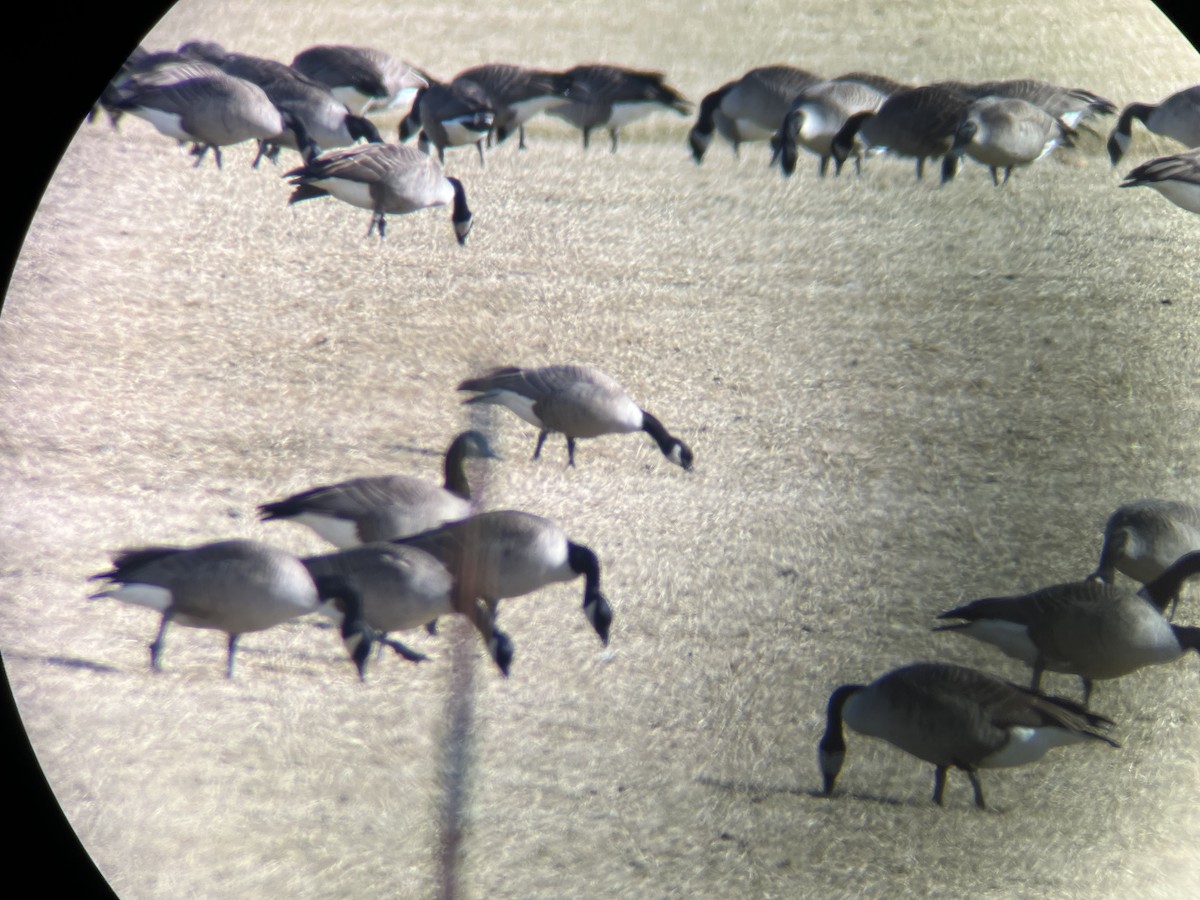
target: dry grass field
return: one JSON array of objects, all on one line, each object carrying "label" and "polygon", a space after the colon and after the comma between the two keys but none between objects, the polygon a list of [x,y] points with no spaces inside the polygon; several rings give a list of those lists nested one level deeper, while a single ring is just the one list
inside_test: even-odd
[{"label": "dry grass field", "polygon": [[[1002,191],[974,164],[949,185],[914,180],[911,162],[873,158],[860,178],[818,179],[813,157],[786,183],[755,144],[738,161],[720,141],[696,167],[684,143],[690,122],[665,111],[627,129],[617,155],[554,119],[534,122],[525,153],[506,143],[479,169],[473,150],[449,151],[446,168],[464,181],[477,221],[466,248],[456,246],[446,210],[390,219],[386,242],[365,238],[369,213],[328,199],[289,207],[281,170],[251,170],[248,144],[198,168],[144,121],[81,125],[33,221],[0,318],[0,649],[28,737],[68,819],[121,898],[434,896],[441,764],[457,624],[405,638],[434,659],[416,667],[389,654],[359,684],[335,632],[308,618],[243,638],[235,680],[223,678],[223,635],[174,627],[158,676],[147,668],[154,613],[88,599],[88,578],[122,546],[252,537],[304,554],[326,549],[300,526],[256,521],[256,504],[352,475],[403,471],[439,479],[441,451],[467,420],[453,385],[489,365],[579,361],[605,369],[696,451],[694,473],[670,465],[645,435],[582,441],[573,471],[559,437],[533,462],[534,429],[501,410],[489,422],[505,461],[474,468],[487,504],[545,514],[597,551],[616,620],[605,650],[580,613],[581,582],[559,585],[501,607],[518,655],[503,679],[472,636],[474,721],[461,890],[472,897],[1186,897],[1200,881],[1200,693],[1195,657],[1098,686],[1092,705],[1115,720],[1120,748],[1068,747],[1027,768],[983,772],[989,810],[974,810],[966,778],[952,772],[944,809],[931,805],[932,769],[885,743],[854,736],[834,798],[822,798],[815,754],[829,691],[918,659],[954,660],[1025,683],[1028,672],[990,647],[930,631],[936,613],[967,600],[1083,577],[1095,566],[1104,519],[1117,504],[1148,495],[1200,500],[1200,221],[1147,190],[1117,190],[1120,173],[1174,147],[1139,130],[1129,158],[1114,172],[1097,136],[1016,174]],[[145,41],[153,49],[198,37],[282,60],[314,42],[373,43],[445,77],[485,60],[565,67],[592,59],[659,69],[692,101],[755,65],[785,61],[829,75],[862,68],[913,81],[1030,76],[1091,89],[1120,103],[1157,99],[1200,78],[1200,57],[1147,0],[1075,0],[1036,7],[977,0],[918,6],[880,0],[693,4],[679,0],[509,3],[182,2]],[[1200,590],[1193,588],[1176,621],[1200,624]],[[1077,679],[1049,675],[1049,689],[1077,698]]]}]

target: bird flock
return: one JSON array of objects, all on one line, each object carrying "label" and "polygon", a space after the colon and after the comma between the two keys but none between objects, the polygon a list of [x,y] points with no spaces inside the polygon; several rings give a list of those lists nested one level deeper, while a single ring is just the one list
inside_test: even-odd
[{"label": "bird flock", "polygon": [[[465,246],[473,221],[463,180],[444,173],[446,150],[475,146],[482,170],[488,152],[515,134],[525,150],[527,121],[543,113],[578,127],[586,150],[593,131],[606,130],[616,154],[621,127],[659,110],[696,118],[685,139],[695,164],[701,164],[718,134],[740,156],[742,144],[768,143],[770,165],[792,177],[802,150],[816,158],[819,177],[881,154],[914,160],[917,180],[939,159],[942,183],[954,180],[967,157],[987,168],[996,186],[1116,114],[1106,148],[1115,167],[1132,147],[1134,123],[1190,149],[1133,167],[1120,187],[1148,186],[1182,209],[1200,213],[1200,85],[1122,108],[1095,92],[1028,79],[909,84],[878,74],[855,71],[829,79],[787,64],[755,68],[709,92],[695,107],[657,72],[595,63],[557,71],[502,64],[474,65],[445,82],[376,48],[321,44],[298,52],[290,64],[232,52],[209,41],[191,41],[172,51],[136,51],[97,101],[115,126],[128,112],[190,149],[198,167],[210,152],[220,168],[223,147],[256,140],[254,167],[294,150],[302,161],[286,171],[291,203],[328,196],[372,212],[367,235],[386,236],[386,217],[449,205],[456,241]],[[318,611],[336,620],[360,679],[377,644],[415,663],[427,658],[389,635],[424,627],[434,634],[439,617],[461,614],[473,625],[498,668],[508,676],[517,644],[497,626],[499,602],[582,576],[584,616],[604,645],[609,643],[614,611],[601,590],[601,556],[548,519],[520,510],[479,510],[463,468],[467,459],[499,460],[483,432],[471,430],[454,437],[445,454],[442,486],[408,475],[359,477],[259,505],[262,520],[304,524],[337,550],[302,559],[256,541],[227,540],[191,547],[152,546],[120,551],[95,595],[156,609],[162,621],[150,649],[152,669],[160,670],[168,624],[220,630],[228,635],[226,674],[232,678],[238,637]],[[1031,667],[1028,688],[976,670],[943,663],[917,663],[887,673],[869,684],[844,684],[830,693],[818,756],[824,794],[832,794],[847,754],[843,727],[884,740],[935,766],[934,802],[942,803],[949,768],[966,772],[978,807],[985,806],[977,769],[1027,764],[1060,744],[1111,744],[1111,720],[1090,709],[1094,683],[1200,651],[1200,629],[1172,622],[1184,582],[1200,572],[1200,507],[1177,501],[1145,500],[1118,508],[1109,519],[1097,568],[1089,577],[1018,596],[983,598],[940,614],[935,631],[974,637]],[[467,404],[501,405],[538,429],[534,460],[551,432],[564,435],[570,468],[580,439],[645,431],[670,463],[691,471],[694,451],[604,373],[575,364],[498,368],[460,382]],[[1043,693],[1045,672],[1073,674],[1082,680],[1082,703]],[[396,142],[385,141],[372,115],[402,112]],[[1142,584],[1138,591],[1116,582],[1117,572]]]}]

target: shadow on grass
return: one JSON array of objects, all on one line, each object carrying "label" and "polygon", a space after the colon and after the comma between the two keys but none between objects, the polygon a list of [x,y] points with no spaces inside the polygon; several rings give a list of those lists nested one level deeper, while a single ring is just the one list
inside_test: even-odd
[{"label": "shadow on grass", "polygon": [[840,799],[850,799],[892,806],[916,806],[921,805],[912,801],[861,792],[836,790],[832,797],[827,797],[820,788],[803,788],[791,786],[772,786],[699,775],[694,778],[695,783],[736,793],[746,794],[752,803],[760,803],[770,795],[786,794],[836,802]]},{"label": "shadow on grass", "polygon": [[116,667],[91,661],[85,659],[53,656],[43,659],[47,664],[66,668],[81,669],[102,673],[116,673],[122,671]]}]

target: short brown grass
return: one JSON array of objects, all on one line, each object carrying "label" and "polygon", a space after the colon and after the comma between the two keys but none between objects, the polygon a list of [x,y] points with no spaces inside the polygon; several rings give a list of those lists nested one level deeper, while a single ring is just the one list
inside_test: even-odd
[{"label": "short brown grass", "polygon": [[[829,690],[919,658],[951,659],[1025,681],[1027,672],[988,648],[928,632],[936,612],[967,599],[1083,576],[1093,567],[1106,514],[1139,496],[1200,497],[1198,220],[1147,191],[1119,191],[1098,139],[1020,173],[1000,192],[977,166],[946,187],[914,182],[910,163],[872,159],[862,178],[817,179],[815,159],[785,184],[752,145],[738,162],[718,143],[700,168],[687,158],[684,120],[665,113],[630,128],[617,156],[550,119],[531,127],[529,152],[504,145],[480,172],[471,151],[450,152],[448,168],[465,180],[478,220],[467,249],[456,247],[444,211],[393,219],[385,245],[364,237],[370,215],[330,200],[289,208],[277,171],[250,171],[247,147],[197,171],[145,123],[82,127],[37,215],[3,312],[0,624],[5,664],[33,744],[73,826],[122,897],[421,896],[433,893],[439,755],[452,623],[440,638],[410,637],[436,661],[416,667],[388,657],[359,685],[333,631],[304,620],[244,639],[236,681],[223,680],[221,636],[174,628],[159,677],[146,666],[155,617],[142,610],[85,602],[86,578],[122,545],[251,536],[306,553],[323,546],[299,527],[255,522],[254,505],[316,483],[373,472],[439,473],[439,453],[464,420],[452,385],[481,366],[576,360],[605,368],[697,451],[693,475],[668,465],[644,436],[582,442],[573,472],[558,438],[532,463],[533,431],[506,413],[493,419],[506,462],[490,467],[489,503],[547,514],[599,553],[616,615],[610,652],[602,652],[579,610],[578,583],[507,604],[502,617],[519,653],[508,681],[481,661],[463,887],[471,896],[1190,896],[1200,875],[1195,659],[1098,686],[1095,706],[1115,719],[1123,749],[1069,748],[1025,769],[983,773],[992,812],[975,812],[962,777],[952,776],[944,810],[930,805],[931,769],[886,745],[855,737],[835,798],[821,799],[814,754]],[[593,58],[663,70],[692,100],[754,65],[785,60],[827,74],[864,68],[911,80],[1028,76],[1088,87],[1121,102],[1155,99],[1200,78],[1200,60],[1147,2],[1062,3],[1047,11],[977,1],[919,7],[881,2],[741,5],[604,2],[475,8],[475,4],[185,3],[146,42],[160,48],[197,36],[281,59],[316,41],[373,42],[445,76],[487,59],[562,67]],[[1139,133],[1129,164],[1170,148]],[[1049,678],[1049,687],[1075,697],[1074,679]]]}]

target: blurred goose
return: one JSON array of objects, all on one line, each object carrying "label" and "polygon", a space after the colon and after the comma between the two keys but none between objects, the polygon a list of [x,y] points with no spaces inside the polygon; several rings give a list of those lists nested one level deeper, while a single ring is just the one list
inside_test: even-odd
[{"label": "blurred goose", "polygon": [[425,661],[429,658],[414,651],[403,644],[377,632],[365,618],[361,592],[353,581],[333,572],[318,575],[313,573],[321,603],[318,610],[339,621],[343,643],[356,667],[360,681],[366,681],[366,667],[374,645],[391,647],[397,654],[413,662]]},{"label": "blurred goose", "polygon": [[550,520],[530,513],[513,510],[500,510],[481,513],[418,535],[398,540],[399,545],[420,548],[438,559],[459,580],[458,591],[466,604],[477,598],[485,602],[494,625],[499,600],[525,595],[551,584],[584,576],[583,612],[603,643],[607,646],[613,611],[600,589],[600,567],[596,554],[587,547],[570,540],[559,526]]},{"label": "blurred goose", "polygon": [[610,132],[612,153],[617,151],[619,128],[645,117],[660,108],[671,109],[681,115],[689,115],[693,106],[673,88],[664,83],[664,75],[659,72],[640,71],[611,65],[595,64],[577,66],[567,72],[572,80],[568,100],[546,110],[547,114],[560,118],[582,130],[583,148],[588,149],[591,130],[602,127]]},{"label": "blurred goose", "polygon": [[525,123],[536,115],[565,98],[570,90],[571,78],[564,73],[506,64],[485,64],[462,71],[452,80],[452,85],[470,82],[482,89],[494,114],[494,118],[488,138],[488,146],[501,143],[515,130],[519,132],[519,149],[526,150]]},{"label": "blurred goose", "polygon": [[1132,143],[1132,124],[1134,119],[1140,120],[1150,132],[1179,142],[1188,148],[1200,147],[1200,83],[1176,92],[1157,104],[1131,103],[1122,110],[1117,123],[1110,135],[1107,147],[1112,164],[1117,165]]},{"label": "blurred goose", "polygon": [[1093,741],[1119,746],[1101,732],[1113,723],[1064,699],[1041,694],[969,668],[946,664],[918,663],[889,672],[868,685],[848,684],[834,689],[828,701],[826,730],[819,744],[818,756],[826,795],[831,795],[846,756],[843,723],[860,733],[884,740],[935,767],[933,802],[942,805],[947,773],[952,766],[965,772],[973,787],[975,807],[986,808],[977,769],[1019,766],[1035,762],[1054,747]]},{"label": "blurred goose", "polygon": [[473,222],[464,187],[458,179],[444,174],[439,163],[418,149],[402,145],[372,143],[327,151],[285,174],[294,189],[288,205],[312,198],[330,196],[373,212],[367,236],[377,229],[383,240],[387,214],[405,214],[428,208],[452,204],[452,220],[457,242],[464,246]]},{"label": "blurred goose", "polygon": [[468,516],[471,512],[471,494],[464,466],[466,458],[499,459],[483,433],[471,429],[456,436],[444,455],[444,485],[438,486],[418,477],[403,475],[367,476],[315,488],[258,507],[262,521],[289,520],[305,525],[335,546],[343,549],[375,541],[385,541],[417,533]]},{"label": "blurred goose", "polygon": [[[794,174],[798,160],[798,148],[802,146],[819,157],[819,175],[825,177],[832,154],[832,142],[850,116],[864,112],[875,113],[887,99],[888,93],[861,81],[850,79],[840,79],[816,83],[802,91],[793,102],[773,140],[776,147],[776,155],[785,176]],[[860,169],[861,149],[855,148],[849,152],[855,157],[856,170]]]},{"label": "blurred goose", "polygon": [[[309,557],[302,561],[319,584],[322,578],[342,578],[361,599],[363,621],[408,660],[419,661],[426,657],[386,638],[389,633],[431,626],[439,617],[455,613],[452,575],[444,565],[428,553],[416,547],[389,543],[371,543],[325,555]],[[476,603],[469,603],[462,612],[480,631],[491,656],[503,673],[507,675],[513,654],[512,641],[492,625],[490,615]],[[337,617],[328,607],[323,605],[322,612]]]},{"label": "blurred goose", "polygon": [[[1072,146],[1073,130],[1042,107],[1016,97],[985,96],[973,102],[954,134],[953,142],[943,164],[943,181],[953,178],[960,158],[965,154],[989,168],[994,185],[1007,184],[1014,168],[1028,165],[1046,155],[1057,145]],[[1004,170],[1003,182],[998,177],[999,168]]]},{"label": "blurred goose", "polygon": [[115,104],[116,108],[147,120],[160,132],[181,142],[192,142],[197,167],[211,148],[218,168],[222,165],[221,147],[237,144],[249,140],[265,141],[279,138],[287,124],[283,116],[259,86],[233,76],[210,64],[198,62],[180,64],[156,70],[122,88],[122,96]]},{"label": "blurred goose", "polygon": [[1200,213],[1200,148],[1183,153],[1157,158],[1140,165],[1128,173],[1120,187],[1146,186],[1155,190],[1172,203],[1190,212]]},{"label": "blurred goose", "polygon": [[1072,129],[1084,121],[1099,115],[1114,115],[1117,109],[1113,102],[1090,91],[1079,88],[1067,88],[1042,81],[1030,79],[1008,79],[1010,80],[986,81],[962,86],[965,91],[977,99],[992,96],[1020,99],[1036,105]]},{"label": "blurred goose", "polygon": [[495,114],[488,94],[481,86],[469,80],[447,84],[431,80],[429,86],[418,90],[409,113],[401,122],[399,128],[399,139],[403,142],[419,132],[437,149],[439,161],[444,161],[445,147],[476,145],[479,154],[480,166],[484,166],[484,141],[492,129]]},{"label": "blurred goose", "polygon": [[700,164],[716,132],[731,144],[736,158],[741,143],[768,140],[778,129],[794,99],[800,92],[820,80],[819,76],[799,68],[782,65],[755,68],[747,72],[739,79],[726,84],[704,97],[700,104],[696,122],[689,133],[688,141],[695,163]]},{"label": "blurred goose", "polygon": [[1075,674],[1082,680],[1085,707],[1090,700],[1093,680],[1118,678],[1146,666],[1175,661],[1191,649],[1200,653],[1200,628],[1171,625],[1163,615],[1171,598],[1177,595],[1184,580],[1200,572],[1200,551],[1181,558],[1138,592],[1094,579],[1051,586],[1025,595],[982,599],[938,615],[938,619],[959,619],[964,621],[934,629],[958,632],[997,647],[1008,656],[1021,660],[1033,669],[1032,688],[1038,689],[1043,671]]},{"label": "blurred goose", "polygon": [[549,432],[563,433],[566,437],[569,466],[574,466],[576,440],[610,434],[644,431],[654,438],[665,458],[687,470],[693,467],[693,454],[688,446],[668,432],[657,418],[639,407],[616,381],[598,370],[576,365],[558,365],[531,369],[501,367],[460,383],[456,390],[478,393],[464,402],[494,404],[507,407],[521,418],[540,429],[533,459],[538,458]]},{"label": "blurred goose", "polygon": [[918,180],[922,178],[926,159],[945,156],[950,150],[958,126],[965,116],[971,100],[955,83],[939,83],[898,91],[890,95],[876,112],[864,111],[851,115],[832,140],[830,148],[839,173],[844,162],[854,152],[856,135],[869,148],[916,159],[916,173]]},{"label": "blurred goose", "polygon": [[368,111],[389,108],[403,103],[411,92],[426,85],[427,81],[416,68],[384,51],[369,47],[346,45],[316,45],[299,52],[291,63],[292,68],[304,75],[326,86],[348,107],[352,114],[360,116]]},{"label": "blurred goose", "polygon": [[[327,87],[274,60],[242,54],[226,53],[217,64],[227,73],[254,83],[261,87],[273,104],[284,114],[291,126],[276,139],[262,144],[263,154],[275,161],[281,146],[304,151],[307,157],[328,149],[350,145],[360,140],[381,144],[382,138],[374,123],[364,117],[352,114],[343,102],[337,99]],[[302,132],[297,134],[295,124],[302,127]]]},{"label": "blurred goose", "polygon": [[161,672],[161,658],[167,626],[172,622],[191,627],[219,630],[228,634],[226,677],[232,678],[237,641],[243,633],[264,630],[318,609],[318,591],[302,561],[288,553],[250,540],[229,540],[187,548],[173,547],[148,547],[122,551],[114,557],[113,568],[90,577],[110,582],[104,590],[92,595],[92,599],[109,598],[154,609],[163,615],[156,639],[149,645],[152,669]]},{"label": "blurred goose", "polygon": [[[1178,559],[1191,552],[1200,550],[1200,505],[1160,499],[1143,499],[1120,507],[1113,512],[1106,523],[1103,543],[1097,568],[1092,577],[1111,584],[1117,571],[1143,584],[1151,583],[1160,576]],[[1172,599],[1172,617],[1179,598],[1177,593]]]}]

